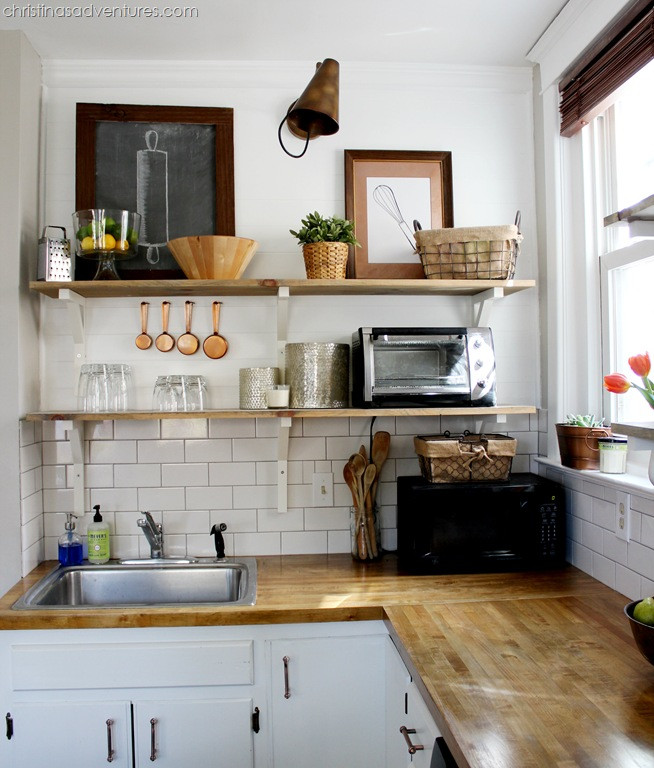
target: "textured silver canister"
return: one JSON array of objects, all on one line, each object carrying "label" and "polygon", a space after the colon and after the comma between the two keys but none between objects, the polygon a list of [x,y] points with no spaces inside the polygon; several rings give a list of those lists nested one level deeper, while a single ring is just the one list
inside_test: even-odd
[{"label": "textured silver canister", "polygon": [[267,409],[267,391],[280,383],[280,370],[276,367],[255,367],[253,368],[243,368],[239,370],[239,406],[243,409]]},{"label": "textured silver canister", "polygon": [[290,387],[290,408],[347,408],[349,401],[349,345],[345,344],[312,342],[285,344],[286,368],[286,382]]}]

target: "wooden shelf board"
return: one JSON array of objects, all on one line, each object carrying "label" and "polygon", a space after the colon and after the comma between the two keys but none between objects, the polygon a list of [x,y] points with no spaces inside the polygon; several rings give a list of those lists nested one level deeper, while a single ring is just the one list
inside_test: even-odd
[{"label": "wooden shelf board", "polygon": [[604,226],[609,226],[620,222],[639,221],[654,221],[654,194],[640,201],[634,205],[609,215],[604,218]]},{"label": "wooden shelf board", "polygon": [[382,408],[362,409],[358,408],[336,409],[272,409],[250,410],[234,409],[182,412],[132,411],[116,413],[92,413],[73,411],[57,411],[33,412],[26,415],[26,421],[85,421],[175,419],[277,418],[284,417],[307,418],[354,418],[420,416],[482,416],[532,414],[536,413],[536,406],[508,405],[491,407],[393,408]]},{"label": "wooden shelf board", "polygon": [[30,290],[57,299],[60,289],[67,289],[85,298],[103,298],[157,296],[223,296],[276,295],[280,287],[288,287],[290,294],[299,296],[332,295],[475,295],[493,288],[503,288],[506,295],[534,287],[536,280],[442,280],[420,279],[411,280],[341,279],[327,280],[273,279],[243,279],[215,281],[214,280],[132,280],[51,282],[35,281],[30,282]]}]

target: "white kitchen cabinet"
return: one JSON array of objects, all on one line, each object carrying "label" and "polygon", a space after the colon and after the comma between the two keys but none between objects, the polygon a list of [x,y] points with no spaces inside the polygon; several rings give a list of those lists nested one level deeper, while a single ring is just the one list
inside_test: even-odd
[{"label": "white kitchen cabinet", "polygon": [[40,765],[52,768],[71,768],[75,766],[98,766],[110,761],[115,768],[130,768],[132,763],[130,702],[126,701],[81,702],[77,700],[54,702],[38,702],[14,705],[7,714],[8,742],[8,762],[1,764],[18,768],[35,768]]},{"label": "white kitchen cabinet", "polygon": [[378,768],[384,764],[384,744],[383,740],[385,644],[383,635],[355,637],[288,639],[273,640],[269,644],[270,674],[270,727],[274,768],[309,765],[313,768]]},{"label": "white kitchen cabinet", "polygon": [[386,648],[386,713],[385,726],[386,768],[430,768],[435,741],[440,733],[405,665],[392,641],[389,637]]},{"label": "white kitchen cabinet", "polygon": [[[180,698],[173,700],[131,701],[65,701],[18,704],[10,712],[13,732],[9,750],[12,768],[35,768],[42,765],[52,768],[65,768],[100,765],[109,762],[117,768],[144,768],[154,762],[162,768],[179,768],[183,766],[209,768],[252,768],[254,759],[251,720],[253,704],[251,699],[201,700],[196,701]],[[132,762],[132,727],[134,746],[134,762]]]},{"label": "white kitchen cabinet", "polygon": [[179,768],[183,766],[203,768],[252,768],[254,763],[253,740],[251,717],[253,710],[253,700],[244,698],[220,700],[170,700],[138,701],[134,703],[135,768],[144,768],[154,762],[161,768]]}]

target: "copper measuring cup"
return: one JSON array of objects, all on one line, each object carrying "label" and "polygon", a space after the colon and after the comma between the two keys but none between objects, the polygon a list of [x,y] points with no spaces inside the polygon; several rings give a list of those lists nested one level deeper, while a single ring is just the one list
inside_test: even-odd
[{"label": "copper measuring cup", "polygon": [[140,334],[136,337],[135,342],[136,346],[141,350],[146,350],[151,346],[153,341],[151,336],[147,334],[147,323],[149,302],[143,301],[140,306],[141,322],[142,329]]},{"label": "copper measuring cup", "polygon": [[203,349],[206,355],[212,359],[218,359],[224,356],[228,349],[228,343],[225,338],[218,334],[218,329],[220,310],[222,302],[214,301],[212,307],[213,333],[204,340]]},{"label": "copper measuring cup", "polygon": [[187,300],[185,303],[185,314],[186,332],[179,337],[177,341],[177,347],[180,352],[185,355],[192,355],[197,351],[200,343],[198,338],[193,334],[191,332],[192,315],[194,303],[193,301]]},{"label": "copper measuring cup", "polygon": [[168,324],[169,318],[170,302],[164,301],[162,304],[162,333],[155,339],[155,345],[159,351],[166,352],[171,351],[175,345],[175,340],[168,332]]}]

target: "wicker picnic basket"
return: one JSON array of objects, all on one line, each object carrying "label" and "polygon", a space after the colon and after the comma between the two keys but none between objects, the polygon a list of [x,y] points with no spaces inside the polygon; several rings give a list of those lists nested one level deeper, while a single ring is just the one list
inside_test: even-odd
[{"label": "wicker picnic basket", "polygon": [[471,434],[467,430],[462,434],[453,436],[447,431],[443,434],[414,437],[414,447],[418,457],[422,475],[428,482],[441,483],[508,480],[517,445],[517,439],[501,434]]},{"label": "wicker picnic basket", "polygon": [[418,230],[414,235],[426,278],[433,279],[512,279],[515,273],[516,261],[519,253],[522,235],[519,230],[521,216],[518,210],[514,225],[479,227],[449,228],[429,230]]}]

